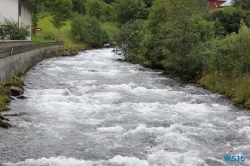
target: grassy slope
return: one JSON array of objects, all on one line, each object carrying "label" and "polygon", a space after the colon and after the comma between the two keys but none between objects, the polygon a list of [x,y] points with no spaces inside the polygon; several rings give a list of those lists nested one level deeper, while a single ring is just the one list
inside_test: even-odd
[{"label": "grassy slope", "polygon": [[247,108],[250,108],[250,75],[245,74],[237,77],[230,77],[228,74],[224,73],[211,73],[207,74],[204,74],[202,78],[199,81],[200,84],[205,87],[215,92],[221,93],[222,94],[230,98],[232,102],[236,104],[237,105],[241,105]]},{"label": "grassy slope", "polygon": [[[64,26],[60,29],[60,33],[57,29],[55,29],[50,21],[51,20],[51,16],[46,16],[48,17],[45,17],[38,22],[38,27],[42,29],[42,30],[37,32],[35,36],[32,38],[35,43],[47,42],[52,41],[63,41],[65,46],[69,48],[75,48],[73,47],[82,48],[86,48],[89,46],[85,43],[81,43],[74,40],[72,36],[71,37],[70,21],[67,22],[65,26]],[[105,22],[104,24],[103,22],[103,27],[107,32],[113,42],[115,34],[117,34],[119,30],[119,24],[111,22]]]},{"label": "grassy slope", "polygon": [[48,16],[38,21],[38,27],[42,29],[42,30],[37,32],[35,36],[32,38],[36,43],[54,41],[63,41],[65,46],[71,48],[77,47],[80,48],[86,48],[87,46],[87,44],[74,41],[71,35],[70,30],[70,21],[67,22],[66,25],[61,28],[60,31],[59,31],[53,27],[52,23],[50,22],[51,18],[51,16]]},{"label": "grassy slope", "polygon": [[107,32],[109,36],[111,41],[115,41],[115,34],[116,36],[119,32],[119,24],[114,22],[106,22],[104,23],[103,24],[103,30],[104,28]]}]

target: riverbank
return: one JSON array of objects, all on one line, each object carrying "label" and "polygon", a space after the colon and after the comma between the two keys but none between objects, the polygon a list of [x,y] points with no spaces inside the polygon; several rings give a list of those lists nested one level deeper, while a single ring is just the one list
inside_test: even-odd
[{"label": "riverbank", "polygon": [[236,106],[244,107],[250,109],[250,75],[244,74],[241,75],[236,77],[233,77],[226,73],[210,73],[208,74],[204,74],[200,80],[198,80],[199,85],[200,85],[205,88],[207,88],[215,92],[221,93],[222,94],[229,98]]},{"label": "riverbank", "polygon": [[7,121],[10,121],[1,114],[1,113],[5,112],[10,110],[10,108],[8,106],[8,105],[11,101],[11,96],[14,96],[14,92],[15,93],[19,95],[24,92],[24,84],[23,80],[18,77],[14,76],[12,76],[4,83],[3,84],[0,88],[0,127],[5,128],[9,128],[13,126]]},{"label": "riverbank", "polygon": [[[178,75],[175,73],[171,73],[168,71],[164,67],[159,69],[165,70],[166,75],[167,74],[175,75],[191,83],[194,83],[206,89],[208,89],[216,93],[219,93],[230,99],[236,106],[245,108],[250,109],[250,75],[246,74],[235,77],[230,76],[230,74],[220,72],[208,73],[204,73],[200,78],[196,78],[191,80],[186,76]],[[142,56],[138,56],[137,58],[132,60],[132,61],[129,59],[125,59],[125,61],[135,64],[139,64],[145,67],[152,68],[153,68],[150,64],[150,62],[143,57]]]}]

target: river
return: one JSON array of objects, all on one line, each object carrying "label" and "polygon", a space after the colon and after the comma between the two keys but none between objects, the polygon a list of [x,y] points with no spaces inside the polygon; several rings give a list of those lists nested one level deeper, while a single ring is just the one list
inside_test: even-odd
[{"label": "river", "polygon": [[[8,116],[14,126],[10,129],[0,129],[0,166],[7,166],[182,166],[213,166],[236,165],[250,165],[250,111],[233,106],[230,102],[222,96],[191,84],[186,83],[177,78],[164,75],[162,71],[145,68],[141,66],[121,61],[122,56],[112,53],[112,49],[99,49],[81,52],[75,57],[58,57],[45,60],[33,67],[23,78],[26,85],[25,94],[29,99],[23,100],[13,100],[10,106],[12,110],[7,114],[16,114],[20,116]],[[245,161],[230,162],[224,161],[224,155],[244,156]]]}]

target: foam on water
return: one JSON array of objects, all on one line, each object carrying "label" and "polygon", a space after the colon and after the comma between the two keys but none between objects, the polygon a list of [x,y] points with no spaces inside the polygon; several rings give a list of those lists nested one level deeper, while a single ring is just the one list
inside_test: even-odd
[{"label": "foam on water", "polygon": [[41,62],[28,72],[24,79],[26,86],[25,95],[29,98],[25,100],[16,100],[11,103],[12,113],[26,113],[15,117],[10,116],[10,120],[14,123],[15,127],[8,130],[1,131],[0,140],[5,142],[1,144],[0,160],[4,165],[25,166],[33,165],[48,166],[80,165],[101,166],[166,166],[181,165],[185,166],[226,165],[223,159],[224,155],[231,155],[244,154],[248,160],[241,165],[249,165],[250,153],[250,112],[243,109],[236,108],[222,96],[192,85],[184,83],[179,78],[169,78],[162,75],[162,71],[156,71],[116,60],[124,57],[112,54],[110,49],[99,49],[85,52],[73,57],[57,57]]},{"label": "foam on water", "polygon": [[148,162],[144,160],[141,160],[137,158],[133,157],[128,157],[116,156],[111,159],[107,161],[102,160],[100,161],[90,161],[80,160],[73,158],[58,157],[46,158],[37,159],[37,160],[32,159],[28,159],[25,161],[13,164],[14,163],[8,163],[3,165],[6,166],[111,166],[109,165],[116,166],[149,166]]}]

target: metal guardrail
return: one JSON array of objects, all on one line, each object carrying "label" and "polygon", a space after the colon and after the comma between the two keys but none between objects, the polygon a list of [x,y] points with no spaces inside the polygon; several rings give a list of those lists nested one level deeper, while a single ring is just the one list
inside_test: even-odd
[{"label": "metal guardrail", "polygon": [[62,41],[58,41],[56,42],[41,43],[37,44],[32,44],[21,46],[8,47],[4,48],[0,48],[0,59],[5,57],[13,55],[22,53],[30,51],[41,48],[52,46],[59,45],[63,45],[63,42]]}]

